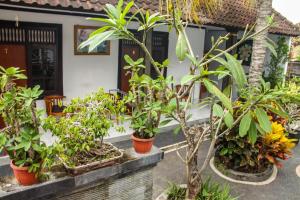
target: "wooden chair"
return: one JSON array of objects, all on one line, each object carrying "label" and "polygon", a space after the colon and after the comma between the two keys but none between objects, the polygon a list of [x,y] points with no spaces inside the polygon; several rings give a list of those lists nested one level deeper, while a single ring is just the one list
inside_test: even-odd
[{"label": "wooden chair", "polygon": [[[178,85],[175,86],[177,94],[179,92],[181,87],[183,87],[183,89],[181,93],[179,95],[183,94],[184,93],[188,90],[189,90],[189,86],[187,85],[182,85],[184,86]],[[188,101],[189,93],[188,91],[183,97],[182,100],[187,101]]]},{"label": "wooden chair", "polygon": [[63,113],[63,111],[65,107],[63,104],[63,102],[64,96],[58,95],[53,95],[49,96],[45,96],[44,99],[46,107],[46,111],[48,116],[52,115],[53,116],[60,117],[65,115],[65,113]]}]

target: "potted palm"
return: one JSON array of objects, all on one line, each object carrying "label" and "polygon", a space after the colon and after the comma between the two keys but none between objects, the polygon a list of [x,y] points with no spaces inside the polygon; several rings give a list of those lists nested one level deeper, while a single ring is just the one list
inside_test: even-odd
[{"label": "potted palm", "polygon": [[[53,135],[57,137],[57,142],[53,145],[57,152],[58,157],[61,161],[69,173],[76,175],[84,172],[113,164],[123,157],[123,152],[118,149],[111,144],[103,141],[104,137],[108,135],[108,130],[115,125],[109,116],[112,115],[116,115],[121,116],[120,113],[125,111],[124,102],[120,101],[116,102],[112,96],[101,89],[97,92],[89,95],[82,99],[80,98],[73,99],[69,105],[64,110],[66,116],[62,117],[57,121],[56,117],[51,116],[46,119],[43,127],[47,130],[52,131]],[[123,127],[117,127],[120,132]]]},{"label": "potted palm", "polygon": [[41,123],[41,113],[35,106],[35,101],[42,93],[38,86],[33,88],[17,87],[14,81],[21,79],[26,79],[26,76],[22,74],[22,71],[17,68],[12,67],[5,69],[0,66],[0,90],[1,88],[0,97],[0,108],[1,116],[5,123],[6,127],[0,130],[0,151],[3,150],[7,153],[11,160],[11,167],[18,182],[22,185],[31,185],[37,183],[43,167],[44,167],[49,163],[48,152],[48,148],[40,139],[41,133],[40,135],[39,127]]}]

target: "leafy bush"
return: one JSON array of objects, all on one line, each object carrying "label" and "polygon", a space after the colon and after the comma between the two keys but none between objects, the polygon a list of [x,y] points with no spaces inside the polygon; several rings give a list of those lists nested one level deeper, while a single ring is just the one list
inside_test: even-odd
[{"label": "leafy bush", "polygon": [[[241,93],[240,98],[235,104],[234,114],[234,118],[238,118],[242,113],[246,113],[237,126],[232,129],[230,133],[219,139],[217,143],[217,150],[216,155],[218,158],[217,160],[226,167],[240,171],[247,172],[261,172],[270,164],[276,163],[268,159],[261,159],[263,154],[259,152],[266,149],[262,149],[262,146],[265,147],[264,140],[263,139],[266,134],[272,133],[273,127],[275,122],[282,124],[282,128],[286,124],[288,117],[288,113],[283,109],[282,102],[283,97],[287,99],[290,94],[290,90],[284,87],[271,89],[270,84],[262,81],[261,87],[251,91],[245,90]],[[293,98],[297,98],[297,95],[293,95]],[[249,108],[249,107],[252,102],[253,106]],[[291,101],[290,97],[288,101]],[[298,103],[298,100],[294,101]]]},{"label": "leafy bush", "polygon": [[4,129],[0,130],[0,152],[3,148],[7,152],[10,158],[15,165],[20,167],[24,166],[29,168],[29,172],[33,172],[39,174],[42,168],[48,166],[51,162],[51,158],[49,155],[51,151],[51,148],[46,146],[40,139],[41,135],[39,129],[41,122],[41,118],[43,111],[37,109],[35,105],[35,100],[37,100],[42,93],[38,86],[32,88],[18,87],[15,82],[17,80],[26,79],[26,76],[22,74],[22,71],[17,68],[12,67],[5,69],[0,66],[0,111],[6,126]]},{"label": "leafy bush", "polygon": [[113,97],[109,94],[105,93],[103,89],[101,89],[96,93],[94,93],[82,99],[78,98],[72,100],[70,104],[65,109],[66,117],[63,117],[58,120],[54,117],[51,116],[46,119],[43,128],[51,130],[54,135],[58,137],[58,140],[55,146],[59,153],[59,157],[66,163],[72,167],[88,163],[94,160],[100,160],[109,155],[104,152],[105,148],[103,145],[103,138],[108,135],[108,130],[114,125],[109,116],[112,114],[116,114],[121,117],[120,112],[125,112],[124,101],[115,101]]},{"label": "leafy bush", "polygon": [[[221,187],[221,185],[217,183],[213,183],[210,179],[208,179],[202,184],[200,192],[196,195],[196,200],[235,200],[238,198],[232,198],[230,194],[230,190],[229,186]],[[170,185],[167,192],[168,197],[168,200],[185,200],[186,190],[186,188],[183,188],[175,184],[170,184]]]}]

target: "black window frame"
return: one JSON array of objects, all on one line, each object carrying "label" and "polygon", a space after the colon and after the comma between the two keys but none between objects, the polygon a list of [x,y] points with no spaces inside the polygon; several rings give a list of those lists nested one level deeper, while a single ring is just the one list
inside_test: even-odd
[{"label": "black window frame", "polygon": [[0,44],[11,45],[15,44],[18,45],[24,45],[26,50],[26,70],[28,79],[27,84],[28,87],[33,87],[32,80],[31,71],[32,73],[32,67],[31,62],[30,53],[32,49],[32,45],[47,45],[47,43],[40,42],[28,42],[28,31],[33,29],[37,29],[41,30],[45,29],[50,29],[55,32],[55,42],[51,45],[55,44],[56,48],[57,63],[56,68],[56,77],[55,79],[57,86],[56,90],[51,91],[53,92],[44,91],[43,95],[39,98],[49,95],[63,95],[63,52],[62,41],[63,43],[62,34],[62,24],[48,23],[27,22],[23,21],[18,22],[14,21],[4,20],[0,20],[0,28],[19,28],[25,30],[25,41],[0,41]]}]

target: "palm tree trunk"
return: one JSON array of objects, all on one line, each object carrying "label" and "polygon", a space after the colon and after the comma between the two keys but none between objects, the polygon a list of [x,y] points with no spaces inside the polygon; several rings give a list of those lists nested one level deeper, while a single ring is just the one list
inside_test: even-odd
[{"label": "palm tree trunk", "polygon": [[[268,34],[268,30],[265,30],[255,38],[254,38],[252,54],[252,60],[251,65],[249,71],[249,84],[252,85],[258,85],[260,81],[260,77],[261,77],[264,70],[264,65],[265,57],[267,52],[266,43]],[[261,30],[268,25],[266,18],[272,14],[272,0],[258,0],[257,5],[258,11],[256,24],[255,31],[257,31]]]}]

